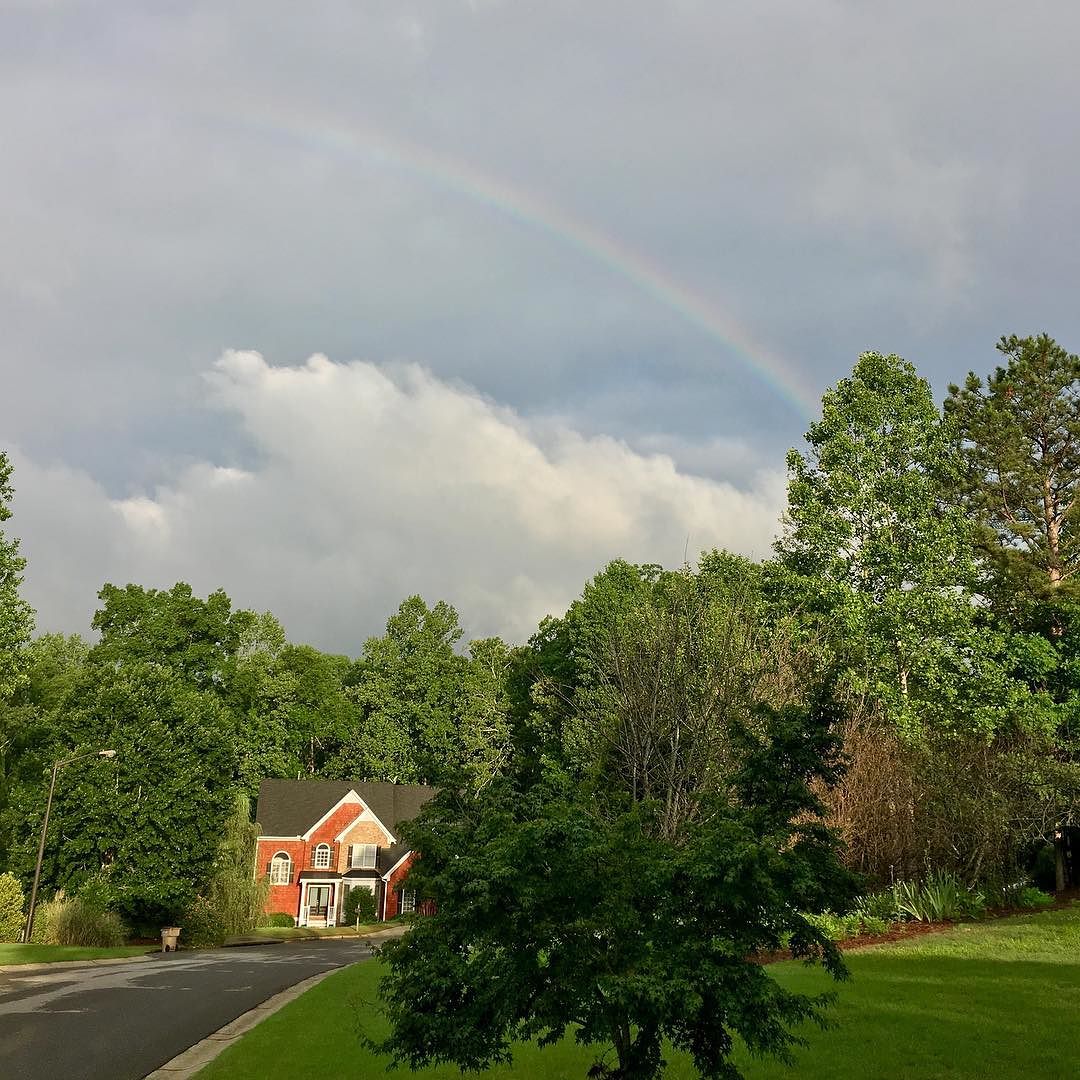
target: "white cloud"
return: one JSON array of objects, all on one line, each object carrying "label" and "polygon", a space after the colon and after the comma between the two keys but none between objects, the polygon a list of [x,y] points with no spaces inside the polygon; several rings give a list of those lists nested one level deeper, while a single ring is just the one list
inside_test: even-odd
[{"label": "white cloud", "polygon": [[114,501],[86,473],[72,468],[47,468],[16,454],[16,525],[30,561],[27,591],[43,629],[85,630],[93,594],[104,580],[166,586],[181,578],[204,592],[221,584],[238,604],[275,611],[294,638],[353,653],[404,596],[414,592],[454,602],[471,634],[499,633],[523,641],[545,614],[561,612],[591,575],[612,557],[675,564],[715,545],[757,555],[767,553],[783,501],[783,477],[759,472],[748,489],[681,472],[669,455],[639,453],[617,439],[583,435],[564,423],[535,423],[461,385],[451,384],[414,365],[337,364],[318,354],[299,366],[273,367],[255,352],[227,351],[207,375],[212,402],[232,416],[253,449],[256,466],[243,470],[200,461],[157,490]]}]

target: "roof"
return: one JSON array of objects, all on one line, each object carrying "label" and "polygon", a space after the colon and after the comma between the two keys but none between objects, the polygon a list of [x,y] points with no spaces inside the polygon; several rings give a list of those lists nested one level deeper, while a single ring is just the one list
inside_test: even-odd
[{"label": "roof", "polygon": [[351,790],[355,791],[362,801],[391,832],[397,835],[400,825],[416,817],[421,807],[435,795],[437,789],[426,785],[394,784],[384,782],[264,779],[260,784],[256,815],[261,835],[282,837],[303,835],[337,804]]}]

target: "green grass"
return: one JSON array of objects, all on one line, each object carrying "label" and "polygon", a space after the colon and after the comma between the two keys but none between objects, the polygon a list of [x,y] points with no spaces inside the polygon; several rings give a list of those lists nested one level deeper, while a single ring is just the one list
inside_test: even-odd
[{"label": "green grass", "polygon": [[[750,1080],[1013,1080],[1073,1080],[1080,1057],[1080,1026],[1072,1021],[1080,1014],[1080,907],[961,926],[951,931],[847,954],[853,979],[840,985],[834,1028],[806,1031],[809,1047],[799,1052],[796,1069],[739,1055],[738,1064]],[[200,1080],[293,1080],[297,1076],[317,1076],[321,1079],[384,1077],[385,1063],[359,1048],[354,1035],[358,1019],[376,1033],[380,1028],[370,1008],[379,975],[378,964],[367,962],[339,971],[257,1027],[198,1075]],[[492,1069],[483,1076],[507,1080],[513,1077],[546,1080],[582,1080],[594,1057],[588,1049],[566,1042],[545,1050],[521,1046],[511,1067]],[[831,981],[818,970],[787,962],[770,969],[790,989],[814,992],[832,987]],[[667,1077],[680,1080],[696,1075],[686,1059],[673,1055]],[[455,1067],[395,1075],[447,1080],[462,1076]]]},{"label": "green grass", "polygon": [[307,940],[328,937],[357,936],[361,937],[387,927],[385,923],[374,923],[361,925],[358,930],[355,926],[343,926],[327,928],[297,927],[261,927],[252,932],[251,937],[263,937],[276,940]]},{"label": "green grass", "polygon": [[89,960],[140,955],[152,951],[147,945],[109,948],[28,944],[12,944],[0,944],[0,966],[19,964],[50,962]]}]

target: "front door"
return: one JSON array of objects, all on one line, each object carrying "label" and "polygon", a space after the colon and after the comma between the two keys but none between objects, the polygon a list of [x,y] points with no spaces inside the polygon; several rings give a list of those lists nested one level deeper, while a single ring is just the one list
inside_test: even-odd
[{"label": "front door", "polygon": [[328,915],[330,901],[331,885],[310,885],[307,890],[308,912],[308,923],[319,922],[325,923]]}]

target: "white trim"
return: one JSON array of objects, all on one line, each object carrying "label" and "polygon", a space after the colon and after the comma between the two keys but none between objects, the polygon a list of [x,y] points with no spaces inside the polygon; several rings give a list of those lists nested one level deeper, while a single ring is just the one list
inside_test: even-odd
[{"label": "white trim", "polygon": [[[312,853],[312,869],[323,869],[327,870],[331,869],[332,856],[333,852],[330,844],[321,841],[314,849]],[[320,854],[325,851],[325,863],[320,863],[319,858]]]},{"label": "white trim", "polygon": [[351,789],[336,803],[312,826],[305,832],[301,838],[308,842],[322,824],[326,822],[337,810],[344,805],[355,803],[364,804],[355,790]]},{"label": "white trim", "polygon": [[352,829],[360,822],[374,822],[383,832],[390,844],[397,843],[396,839],[383,823],[361,799],[359,804],[364,807],[362,813],[355,819],[335,838],[335,842],[340,844]]},{"label": "white trim", "polygon": [[334,887],[340,885],[340,879],[301,879],[300,907],[297,925],[308,926],[308,895],[310,886],[329,886],[331,891],[332,902],[328,901],[326,921],[323,926],[330,927],[337,925],[338,906],[340,902],[340,889]]},{"label": "white trim", "polygon": [[261,835],[256,839],[259,841],[284,841],[288,840],[297,841],[304,839],[301,835],[289,836]]},{"label": "white trim", "polygon": [[[268,877],[272,886],[288,886],[292,884],[292,878],[295,861],[290,853],[283,850],[279,850],[272,855],[269,861]],[[275,863],[279,862],[279,856],[283,856],[288,869],[288,873],[285,881],[275,881],[273,876]]]},{"label": "white trim", "polygon": [[388,882],[393,873],[402,865],[402,863],[412,855],[413,851],[410,849],[381,877],[384,882]]}]

